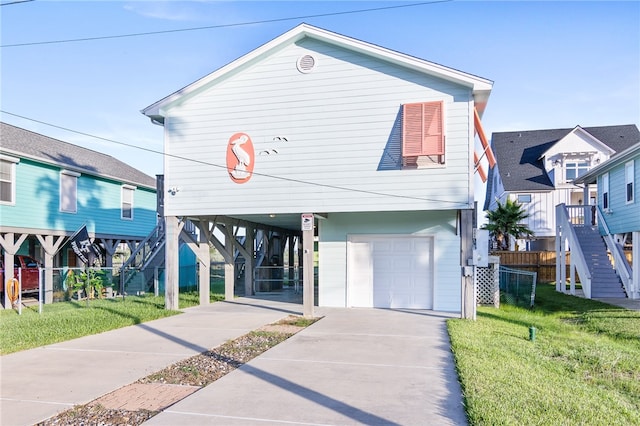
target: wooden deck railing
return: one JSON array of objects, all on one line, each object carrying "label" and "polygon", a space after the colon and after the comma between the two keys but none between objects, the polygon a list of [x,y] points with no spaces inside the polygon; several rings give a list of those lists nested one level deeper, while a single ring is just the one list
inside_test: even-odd
[{"label": "wooden deck railing", "polygon": [[[517,252],[511,251],[492,251],[491,256],[500,256],[500,264],[509,267],[535,272],[538,274],[538,282],[552,282],[556,280],[556,251],[521,251]],[[566,276],[569,277],[570,252],[566,252],[566,263],[567,267]],[[632,258],[632,250],[624,250],[625,256],[630,265]]]}]

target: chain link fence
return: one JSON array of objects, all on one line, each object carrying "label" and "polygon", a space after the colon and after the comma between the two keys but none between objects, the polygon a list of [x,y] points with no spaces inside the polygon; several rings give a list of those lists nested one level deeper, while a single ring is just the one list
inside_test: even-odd
[{"label": "chain link fence", "polygon": [[537,274],[538,273],[510,268],[500,265],[499,268],[499,282],[500,290],[504,297],[506,303],[518,306],[531,307],[534,305]]}]

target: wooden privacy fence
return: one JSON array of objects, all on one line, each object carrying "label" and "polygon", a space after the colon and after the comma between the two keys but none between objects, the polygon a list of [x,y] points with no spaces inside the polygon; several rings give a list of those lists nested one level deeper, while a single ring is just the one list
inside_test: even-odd
[{"label": "wooden privacy fence", "polygon": [[[492,251],[491,256],[500,256],[500,265],[507,266],[512,268],[535,272],[537,272],[537,282],[555,282],[556,278],[556,251]],[[566,276],[570,277],[570,252],[566,251],[566,266],[567,264]],[[630,265],[631,263],[631,250],[625,250],[625,255]]]}]

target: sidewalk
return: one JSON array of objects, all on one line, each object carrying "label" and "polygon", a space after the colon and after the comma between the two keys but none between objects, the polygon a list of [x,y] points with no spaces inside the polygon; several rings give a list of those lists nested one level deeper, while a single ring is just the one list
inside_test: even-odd
[{"label": "sidewalk", "polygon": [[0,357],[0,424],[4,426],[32,425],[78,404],[84,404],[133,382],[178,361],[210,349],[268,323],[274,322],[290,314],[301,314],[299,305],[260,300],[261,305],[250,299],[240,299],[234,303],[219,302],[206,306],[185,309],[183,314],[65,342],[11,354]]},{"label": "sidewalk", "polygon": [[[316,315],[325,317],[296,335],[208,386],[196,391],[148,421],[148,425],[205,424],[243,425],[262,424],[353,424],[416,425],[420,424],[463,425],[466,421],[445,324],[446,319],[458,316],[430,311],[316,308]],[[2,425],[32,425],[74,405],[86,403],[132,383],[136,380],[175,362],[201,352],[293,313],[301,314],[301,305],[258,299],[242,298],[232,303],[219,302],[208,306],[186,309],[184,314],[76,340],[0,357],[2,378],[0,408]]]}]

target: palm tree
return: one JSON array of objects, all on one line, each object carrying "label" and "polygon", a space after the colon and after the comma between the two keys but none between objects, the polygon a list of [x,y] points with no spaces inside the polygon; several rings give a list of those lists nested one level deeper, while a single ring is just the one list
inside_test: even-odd
[{"label": "palm tree", "polygon": [[520,204],[508,198],[504,204],[498,201],[498,206],[495,210],[487,212],[488,223],[481,227],[489,231],[492,237],[497,243],[500,249],[508,250],[510,246],[509,237],[519,238],[532,236],[533,232],[525,225],[520,223],[529,216],[524,210]]}]

